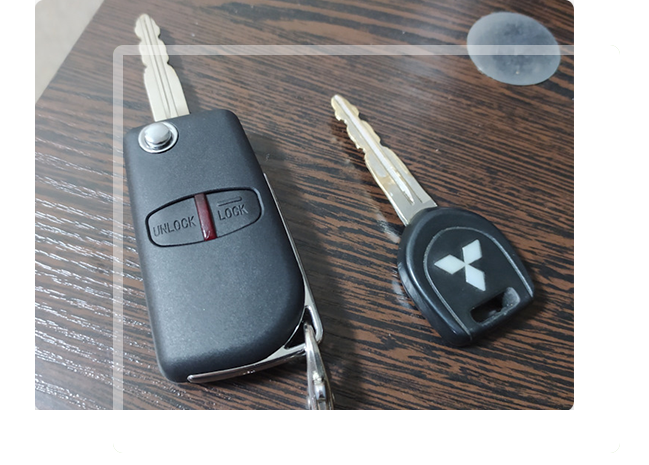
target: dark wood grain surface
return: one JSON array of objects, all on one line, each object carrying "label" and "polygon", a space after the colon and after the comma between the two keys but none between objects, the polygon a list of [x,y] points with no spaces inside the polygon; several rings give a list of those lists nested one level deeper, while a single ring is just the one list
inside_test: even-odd
[{"label": "dark wood grain surface", "polygon": [[[226,107],[238,115],[269,178],[299,250],[326,331],[320,350],[328,367],[337,409],[568,409],[573,404],[573,56],[563,55],[558,72],[540,86],[516,87],[499,83],[479,73],[468,56],[171,56],[192,112]],[[210,385],[176,385],[166,380],[157,369],[126,190],[124,194],[123,223],[113,224],[122,199],[114,196],[114,166],[121,170],[121,144],[113,151],[113,53],[118,46],[138,43],[132,28],[140,13],[149,13],[160,26],[165,44],[315,45],[362,44],[463,45],[472,23],[493,11],[513,11],[531,16],[547,26],[560,44],[573,45],[573,9],[566,1],[331,1],[187,2],[106,0],[36,106],[35,394],[38,409],[113,409],[114,388],[114,337],[115,283],[123,282],[123,340],[123,393],[118,405],[126,409],[299,409],[305,406],[306,382],[304,360]],[[349,98],[439,205],[467,208],[490,219],[504,232],[527,264],[536,286],[536,300],[509,324],[468,348],[448,347],[406,296],[397,274],[396,257],[403,226],[364,165],[363,159],[334,117],[328,100],[337,92]],[[123,123],[125,130],[151,121],[139,56],[124,56]],[[114,264],[114,243],[124,247]]]}]

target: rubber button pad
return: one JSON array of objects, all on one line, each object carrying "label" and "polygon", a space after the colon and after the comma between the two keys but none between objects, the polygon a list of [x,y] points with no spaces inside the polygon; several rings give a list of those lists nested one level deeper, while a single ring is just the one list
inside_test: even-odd
[{"label": "rubber button pad", "polygon": [[[261,215],[261,208],[257,194],[253,191],[248,189],[233,190],[209,193],[203,193],[168,205],[152,213],[147,220],[147,226],[150,239],[155,244],[161,246],[173,246],[190,244],[218,238],[239,230],[256,222]],[[206,215],[203,203],[206,197],[210,215]],[[215,230],[216,234],[205,234],[205,230]],[[197,211],[197,205],[203,207]]]}]

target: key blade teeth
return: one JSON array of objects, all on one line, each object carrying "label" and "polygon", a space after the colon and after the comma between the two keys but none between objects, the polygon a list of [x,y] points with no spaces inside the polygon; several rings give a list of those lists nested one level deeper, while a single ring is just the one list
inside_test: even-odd
[{"label": "key blade teeth", "polygon": [[136,20],[135,33],[140,39],[139,49],[142,61],[145,66],[144,73],[144,81],[155,122],[189,114],[188,108],[181,84],[175,71],[169,63],[169,57],[164,42],[159,38],[160,28],[151,17],[144,13]]},{"label": "key blade teeth", "polygon": [[136,20],[135,32],[140,41],[139,46],[139,50],[143,63],[147,69],[155,65],[154,61],[155,57],[161,57],[164,63],[167,64],[169,59],[164,42],[159,37],[160,33],[160,29],[153,19],[144,13]]},{"label": "key blade teeth", "polygon": [[357,148],[361,150],[367,155],[374,152],[372,150],[368,145],[368,137],[372,139],[383,151],[387,149],[381,144],[381,140],[368,123],[359,119],[360,124],[363,126],[365,135],[359,132],[361,131],[357,131],[355,126],[347,124],[347,132],[350,138],[355,144]]},{"label": "key blade teeth", "polygon": [[365,153],[365,162],[371,173],[394,207],[401,220],[407,225],[412,217],[422,209],[436,206],[436,204],[417,182],[408,169],[393,151],[382,145],[379,137],[368,123],[360,118],[358,108],[339,95],[335,95],[330,101],[337,119],[345,123],[349,137],[355,143],[356,147]]},{"label": "key blade teeth", "polygon": [[381,140],[370,125],[359,117],[360,113],[358,108],[339,95],[335,95],[332,99],[332,104],[337,119],[345,123],[349,137],[355,143],[357,148],[364,151],[367,154],[372,149],[368,145],[368,138],[373,141],[382,149],[386,149],[381,144]]},{"label": "key blade teeth", "polygon": [[135,33],[140,40],[139,51],[145,65],[150,67],[150,61],[144,58],[153,55],[158,55],[163,56],[165,59],[169,59],[165,49],[165,45],[159,37],[161,31],[159,27],[151,17],[143,13],[136,22]]},{"label": "key blade teeth", "polygon": [[335,94],[331,100],[331,104],[334,110],[336,118],[340,121],[346,122],[347,115],[348,111],[358,117],[359,113],[358,109],[344,98],[338,94]]},{"label": "key blade teeth", "polygon": [[156,22],[147,14],[143,14],[136,20],[135,31],[136,35],[142,40],[153,39],[157,40],[160,34],[160,29]]},{"label": "key blade teeth", "polygon": [[[369,123],[361,119],[359,110],[340,95],[335,95],[331,101],[337,119],[344,122],[350,139],[355,143],[356,147],[364,152],[366,156],[366,162],[371,171],[380,169],[382,173],[386,173],[389,169],[388,165],[397,166],[405,172],[408,176],[412,176],[405,166],[398,158],[394,152],[381,144],[381,140]],[[403,193],[410,198],[408,191]],[[384,158],[384,162],[380,162],[380,158]],[[399,173],[391,173],[395,176]]]},{"label": "key blade teeth", "polygon": [[346,121],[344,121],[346,125],[346,131],[348,135],[351,140],[355,145],[357,149],[367,153],[367,146],[363,142],[363,137],[355,130],[354,126],[350,124]]},{"label": "key blade teeth", "polygon": [[369,130],[370,136],[378,138],[370,126],[359,117],[360,112],[357,107],[353,105],[344,98],[337,94],[331,100],[331,104],[334,110],[334,114],[338,121],[345,123],[347,133],[349,137],[355,144],[357,149],[361,150],[367,153],[368,147],[366,146],[365,139],[359,130],[359,124],[364,126],[365,130]]},{"label": "key blade teeth", "polygon": [[372,150],[368,145],[368,138],[371,139],[380,146],[380,139],[371,126],[360,118],[360,113],[357,107],[353,105],[340,95],[336,94],[330,101],[335,113],[336,119],[345,123],[347,132],[349,137],[355,144],[357,149],[361,150],[367,154]]},{"label": "key blade teeth", "polygon": [[378,136],[370,125],[366,121],[360,120],[368,135],[384,150],[389,150],[381,144],[381,140],[379,136]]}]

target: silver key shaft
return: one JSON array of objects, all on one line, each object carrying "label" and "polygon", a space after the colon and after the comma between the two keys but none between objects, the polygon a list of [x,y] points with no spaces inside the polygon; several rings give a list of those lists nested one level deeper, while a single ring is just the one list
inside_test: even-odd
[{"label": "silver key shaft", "polygon": [[169,57],[167,53],[165,44],[159,39],[160,29],[153,19],[144,13],[136,20],[135,33],[141,40],[139,47],[141,57],[145,66],[144,81],[154,120],[159,121],[189,114],[188,108],[181,84],[175,71],[168,63]]},{"label": "silver key shaft", "polygon": [[367,122],[360,119],[359,110],[340,95],[336,95],[330,100],[335,113],[336,118],[346,124],[348,134],[350,138],[365,154],[365,162],[370,172],[389,200],[402,222],[407,226],[416,213],[424,209],[433,208],[437,206],[433,199],[428,195],[403,163],[393,151],[382,145],[378,136]]}]

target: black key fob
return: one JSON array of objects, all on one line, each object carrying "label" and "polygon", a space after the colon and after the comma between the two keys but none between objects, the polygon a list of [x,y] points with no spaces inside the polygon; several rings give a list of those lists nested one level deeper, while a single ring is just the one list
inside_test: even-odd
[{"label": "black key fob", "polygon": [[176,382],[206,382],[244,374],[277,364],[304,353],[304,342],[298,337],[291,339],[301,331],[303,319],[313,323],[318,341],[322,338],[322,329],[309,288],[293,243],[266,179],[237,117],[224,109],[177,117],[131,130],[123,139],[129,193],[139,255],[155,348],[160,369],[167,378]]},{"label": "black key fob", "polygon": [[398,257],[398,270],[406,291],[431,324],[447,342],[453,345],[462,346],[469,344],[508,319],[531,302],[534,294],[533,283],[522,262],[505,236],[490,222],[479,215],[461,209],[439,207],[420,211],[406,228],[402,237]]}]

